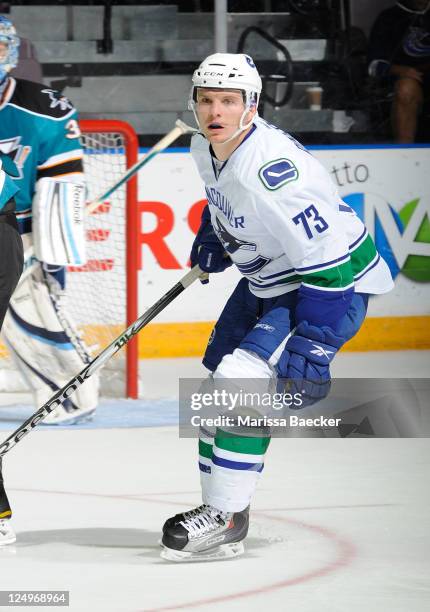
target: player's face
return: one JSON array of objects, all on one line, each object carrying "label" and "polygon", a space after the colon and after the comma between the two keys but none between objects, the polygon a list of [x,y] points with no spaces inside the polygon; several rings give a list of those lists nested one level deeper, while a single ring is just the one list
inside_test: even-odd
[{"label": "player's face", "polygon": [[[232,136],[239,127],[240,120],[245,109],[242,93],[240,90],[228,89],[223,90],[199,88],[197,92],[197,103],[196,108],[201,129],[208,140],[213,144],[222,144]],[[243,121],[244,125],[250,121],[255,113],[255,111],[249,111]]]}]

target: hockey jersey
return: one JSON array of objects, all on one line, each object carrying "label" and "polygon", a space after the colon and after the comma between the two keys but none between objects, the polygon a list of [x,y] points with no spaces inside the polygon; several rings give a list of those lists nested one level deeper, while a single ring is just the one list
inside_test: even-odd
[{"label": "hockey jersey", "polygon": [[31,231],[31,207],[37,179],[47,176],[61,176],[70,175],[71,179],[77,175],[82,177],[83,168],[82,161],[83,155],[79,140],[80,135],[76,110],[67,98],[60,93],[44,85],[23,80],[11,78],[5,96],[0,108],[0,152],[12,157],[19,171],[19,177],[14,179],[20,190],[16,195],[17,217],[22,232]]},{"label": "hockey jersey", "polygon": [[388,266],[379,254],[363,223],[351,208],[342,201],[327,171],[305,148],[288,134],[257,117],[249,133],[227,161],[221,165],[212,158],[209,142],[199,133],[192,138],[191,152],[204,182],[214,231],[241,274],[248,278],[250,291],[258,297],[273,297],[296,289],[303,285],[322,291],[345,291],[354,287],[356,291],[375,294],[387,292],[394,286]]},{"label": "hockey jersey", "polygon": [[1,158],[0,161],[0,215],[4,208],[9,201],[17,194],[18,188],[9,175],[5,173],[1,165]]}]

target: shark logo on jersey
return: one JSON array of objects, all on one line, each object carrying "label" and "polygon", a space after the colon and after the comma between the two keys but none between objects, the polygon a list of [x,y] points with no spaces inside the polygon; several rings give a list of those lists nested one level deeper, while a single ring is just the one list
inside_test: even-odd
[{"label": "shark logo on jersey", "polygon": [[59,106],[62,111],[68,110],[72,110],[74,108],[70,101],[62,94],[56,90],[48,89],[43,89],[42,92],[48,95],[51,101],[50,106],[53,109]]},{"label": "shark logo on jersey", "polygon": [[260,168],[258,175],[264,186],[271,191],[279,189],[285,185],[298,179],[299,174],[298,170],[292,161],[286,158],[281,158],[279,159],[270,161]]},{"label": "shark logo on jersey", "polygon": [[25,162],[31,151],[31,146],[21,144],[21,136],[18,136],[3,140],[0,140],[0,152],[10,158],[14,163],[18,171],[18,176],[10,176],[14,179],[23,179],[23,167]]},{"label": "shark logo on jersey", "polygon": [[237,238],[230,234],[217,217],[216,216],[214,229],[216,234],[218,238],[221,242],[225,250],[230,254],[235,253],[238,249],[243,250],[256,251],[258,246],[254,243],[243,241]]}]

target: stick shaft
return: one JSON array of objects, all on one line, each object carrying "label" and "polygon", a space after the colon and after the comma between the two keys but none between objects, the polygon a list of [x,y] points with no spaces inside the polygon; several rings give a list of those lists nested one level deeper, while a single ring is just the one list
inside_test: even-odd
[{"label": "stick shaft", "polygon": [[93,374],[98,370],[117,352],[123,347],[179,295],[199,277],[201,271],[199,266],[195,266],[161,298],[146,311],[97,356],[80,372],[58,391],[40,408],[4,441],[0,446],[0,458],[12,448],[40,422],[59,405],[70,396]]},{"label": "stick shaft", "polygon": [[176,140],[180,135],[193,132],[195,130],[178,119],[175,127],[159,141],[147,152],[145,156],[130,168],[127,171],[120,179],[103,193],[86,205],[86,214],[91,214],[115,191],[126,182],[154,157],[160,152],[166,148]]}]

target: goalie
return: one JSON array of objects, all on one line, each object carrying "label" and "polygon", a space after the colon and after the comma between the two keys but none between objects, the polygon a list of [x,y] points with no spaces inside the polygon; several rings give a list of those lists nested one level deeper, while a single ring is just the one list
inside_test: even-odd
[{"label": "goalie", "polygon": [[[45,402],[90,360],[89,353],[75,325],[65,312],[63,306],[66,281],[65,266],[85,264],[83,222],[85,199],[82,153],[76,110],[66,97],[46,86],[10,77],[9,72],[17,65],[19,42],[14,26],[6,17],[0,16],[0,151],[12,158],[18,168],[19,176],[15,180],[20,190],[16,197],[17,217],[25,252],[24,273],[12,298],[3,326],[3,337],[27,385],[31,390],[37,408]],[[71,399],[52,413],[45,423],[72,423],[94,412],[98,399],[98,377],[93,377]]]},{"label": "goalie", "polygon": [[[21,239],[19,235],[15,212],[15,199],[18,189],[11,177],[16,175],[16,168],[9,158],[0,155],[0,249],[1,253],[0,262],[0,329],[1,329],[11,296],[21,275],[23,264],[23,248]],[[0,545],[13,543],[16,538],[13,530],[10,526],[11,509],[3,485],[2,462],[0,457]]]}]

